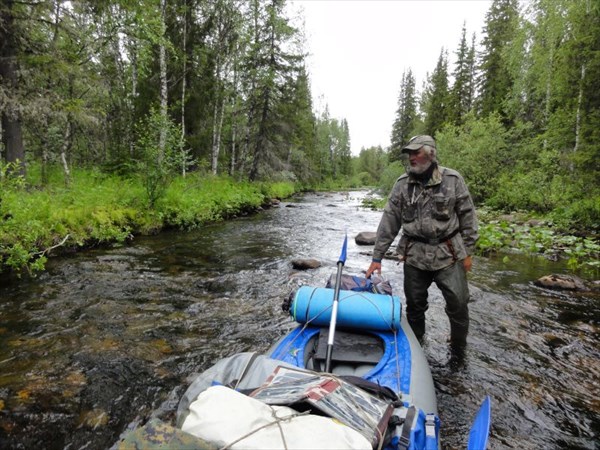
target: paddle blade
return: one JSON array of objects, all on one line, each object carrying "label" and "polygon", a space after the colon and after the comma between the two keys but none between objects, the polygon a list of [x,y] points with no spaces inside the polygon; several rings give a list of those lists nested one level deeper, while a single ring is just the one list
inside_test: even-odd
[{"label": "paddle blade", "polygon": [[488,440],[491,422],[491,399],[487,395],[481,406],[469,433],[469,438],[467,448],[467,450],[485,450],[487,447]]},{"label": "paddle blade", "polygon": [[347,235],[346,233],[343,244],[342,249],[339,260],[338,259],[338,264],[340,263],[345,264],[347,251]]}]

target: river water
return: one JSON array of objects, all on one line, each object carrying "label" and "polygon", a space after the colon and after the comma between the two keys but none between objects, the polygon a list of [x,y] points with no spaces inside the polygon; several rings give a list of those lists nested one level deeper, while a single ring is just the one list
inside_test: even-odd
[{"label": "river water", "polygon": [[[359,274],[369,266],[371,247],[358,247],[353,240],[360,231],[374,231],[382,213],[359,207],[365,191],[338,194],[307,194],[260,213],[186,232],[167,232],[156,236],[136,238],[132,245],[88,251],[50,260],[47,271],[34,279],[0,279],[0,448],[109,449],[124,431],[144,421],[150,414],[171,415],[192,374],[207,368],[220,358],[239,351],[265,351],[280,337],[295,326],[280,306],[291,290],[301,284],[323,286],[336,267],[345,231],[350,236],[345,273]],[[477,257],[470,277],[472,326],[464,365],[450,365],[447,340],[449,327],[440,291],[431,287],[425,348],[436,386],[444,449],[465,448],[470,424],[484,396],[491,396],[493,418],[489,449],[598,449],[600,422],[600,300],[597,295],[554,292],[536,287],[532,281],[545,274],[566,272],[562,264],[514,255],[509,260]],[[402,265],[385,259],[382,274],[391,281],[396,294],[402,296]],[[302,272],[292,270],[291,261],[297,258],[318,258],[321,268]]]}]

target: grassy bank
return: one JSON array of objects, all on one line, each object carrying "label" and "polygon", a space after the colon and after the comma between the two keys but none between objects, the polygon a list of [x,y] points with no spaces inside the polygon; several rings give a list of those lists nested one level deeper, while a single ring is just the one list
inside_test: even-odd
[{"label": "grassy bank", "polygon": [[236,182],[229,178],[193,174],[175,179],[170,183],[163,196],[150,209],[142,181],[135,177],[123,178],[94,171],[79,170],[73,173],[70,187],[66,187],[59,176],[41,189],[34,170],[28,180],[4,180],[0,185],[0,272],[17,272],[42,270],[49,256],[88,247],[123,242],[141,234],[152,234],[166,228],[192,229],[201,225],[257,210],[271,202],[275,198],[285,198],[293,194],[296,188],[290,183],[256,183]]},{"label": "grassy bank", "polygon": [[[484,256],[492,254],[503,254],[506,261],[510,260],[510,254],[515,252],[533,255],[541,255],[554,260],[562,258],[566,259],[569,269],[591,279],[598,279],[600,275],[600,244],[594,235],[582,236],[580,231],[576,234],[566,223],[556,224],[551,216],[547,217],[541,217],[525,212],[518,212],[506,214],[486,208],[479,208],[478,213],[480,238],[477,243],[477,254]],[[364,206],[374,209],[382,209],[385,205],[386,199],[377,197],[369,197],[363,202]]]}]

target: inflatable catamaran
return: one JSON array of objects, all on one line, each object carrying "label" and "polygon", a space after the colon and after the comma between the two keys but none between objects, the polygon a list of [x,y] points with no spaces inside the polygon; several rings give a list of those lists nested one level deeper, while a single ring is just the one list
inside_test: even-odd
[{"label": "inflatable catamaran", "polygon": [[[154,420],[126,436],[120,444],[121,448],[136,448],[153,442],[152,448],[163,448],[316,449],[394,449],[435,450],[440,448],[440,425],[433,382],[425,356],[404,315],[400,297],[379,292],[368,280],[363,279],[354,290],[341,289],[342,269],[345,262],[347,240],[345,240],[333,289],[303,286],[291,296],[287,306],[298,326],[273,346],[267,354],[240,353],[221,360],[197,377],[186,391],[178,406],[176,427]],[[486,398],[477,414],[468,438],[467,449],[482,450],[487,447],[491,416],[490,399]]]}]

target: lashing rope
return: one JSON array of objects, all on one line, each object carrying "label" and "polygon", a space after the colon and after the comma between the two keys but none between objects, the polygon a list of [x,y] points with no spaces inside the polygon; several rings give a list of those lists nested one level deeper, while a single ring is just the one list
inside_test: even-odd
[{"label": "lashing rope", "polygon": [[230,443],[220,448],[219,450],[225,450],[230,448],[234,445],[264,429],[268,427],[273,425],[277,425],[279,429],[281,434],[284,447],[286,450],[288,449],[283,432],[283,430],[281,426],[281,422],[289,421],[296,417],[303,416],[309,414],[308,410],[307,412],[299,412],[283,417],[279,417],[276,415],[277,411],[270,405],[268,405],[272,411],[272,415],[275,419],[274,421],[270,422],[259,427],[249,432]]}]

